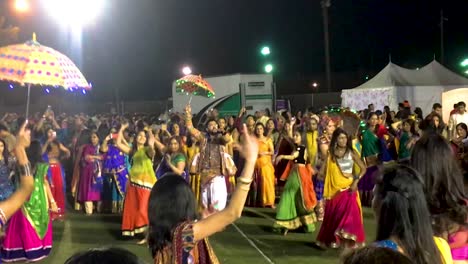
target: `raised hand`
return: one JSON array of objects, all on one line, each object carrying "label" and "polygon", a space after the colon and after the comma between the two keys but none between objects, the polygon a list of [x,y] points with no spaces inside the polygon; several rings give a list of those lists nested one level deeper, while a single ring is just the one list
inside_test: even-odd
[{"label": "raised hand", "polygon": [[258,146],[258,142],[256,137],[252,135],[249,134],[247,127],[244,123],[243,125],[243,133],[242,138],[243,136],[242,144],[234,146],[236,147],[236,148],[240,153],[246,160],[246,161],[250,161],[254,162],[257,160],[259,147]]},{"label": "raised hand", "polygon": [[186,105],[185,109],[185,113],[188,115],[191,114],[192,110],[190,105],[188,105],[190,104]]},{"label": "raised hand", "polygon": [[148,144],[150,147],[154,147],[155,141],[155,137],[151,129],[148,132]]},{"label": "raised hand", "polygon": [[121,129],[123,131],[129,127],[129,123],[127,122],[123,123],[122,122]]},{"label": "raised hand", "polygon": [[22,126],[20,128],[16,137],[16,146],[22,148],[28,148],[31,142],[31,131],[28,129],[26,127],[28,123],[28,120],[26,120]]}]

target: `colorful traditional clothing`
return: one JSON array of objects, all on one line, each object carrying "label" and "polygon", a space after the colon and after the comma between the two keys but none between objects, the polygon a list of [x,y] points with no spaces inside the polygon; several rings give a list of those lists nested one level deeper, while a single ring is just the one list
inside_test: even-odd
[{"label": "colorful traditional clothing", "polygon": [[78,194],[77,199],[80,202],[86,202],[99,201],[101,200],[102,182],[102,177],[101,172],[102,166],[100,161],[92,160],[87,160],[87,156],[91,155],[92,156],[99,155],[99,146],[88,144],[83,149],[81,160],[81,165]]},{"label": "colorful traditional clothing", "polygon": [[124,153],[115,146],[113,145],[108,145],[108,150],[105,156],[103,164],[103,174],[104,172],[102,199],[106,207],[110,207],[112,213],[120,213],[123,208],[123,202],[125,195],[128,178],[128,171]]},{"label": "colorful traditional clothing", "polygon": [[198,146],[194,144],[192,146],[187,148],[187,156],[189,161],[189,165],[190,181],[191,188],[194,194],[197,201],[197,204],[200,204],[200,174],[198,174],[196,169],[196,165],[198,165],[193,162],[195,159],[198,154],[199,156],[199,146]]},{"label": "colorful traditional clothing", "polygon": [[218,264],[219,262],[207,238],[200,241],[194,241],[193,226],[193,222],[188,221],[177,226],[174,231],[172,243],[163,250],[157,253],[154,259],[154,264]]},{"label": "colorful traditional clothing", "polygon": [[57,204],[58,209],[57,213],[51,211],[51,220],[64,219],[65,215],[66,207],[66,202],[65,195],[66,191],[65,176],[64,171],[60,163],[50,163],[48,171],[48,179],[51,191],[54,198]]},{"label": "colorful traditional clothing", "polygon": [[[160,179],[167,173],[173,172],[169,165],[166,163],[168,162],[164,156],[156,170],[156,177],[158,180]],[[180,162],[185,162],[185,164],[187,160],[183,153],[178,153],[176,154],[171,156],[171,158],[170,163],[174,166],[178,166],[176,165]],[[184,172],[180,176],[184,178],[188,183],[189,181],[189,177],[188,173],[184,168]]]},{"label": "colorful traditional clothing", "polygon": [[360,180],[358,184],[358,188],[360,193],[362,203],[366,206],[370,206],[372,200],[373,194],[373,189],[375,185],[375,180],[377,176],[378,172],[378,168],[376,163],[381,152],[381,148],[383,147],[382,142],[375,133],[373,133],[370,129],[366,129],[362,135],[362,157],[375,163],[367,163],[367,169],[365,174]]},{"label": "colorful traditional clothing", "polygon": [[324,198],[327,200],[325,206],[325,214],[323,222],[317,238],[317,242],[320,246],[336,248],[340,246],[342,241],[346,240],[354,242],[356,246],[364,245],[365,237],[363,222],[361,205],[358,192],[351,192],[349,189],[353,181],[353,177],[349,178],[344,176],[337,162],[333,161],[331,156],[329,156],[326,165],[326,173],[324,189]]},{"label": "colorful traditional clothing", "polygon": [[237,171],[237,170],[231,157],[226,151],[225,146],[226,142],[222,135],[206,135],[206,138],[201,132],[196,132],[192,131],[200,143],[200,153],[194,161],[196,165],[194,168],[195,172],[201,176],[201,201],[204,208],[212,208],[218,211],[223,210],[225,207],[227,202],[228,188],[226,184],[230,182],[224,177],[232,177]]},{"label": "colorful traditional clothing", "polygon": [[151,159],[148,155],[149,147],[145,147],[137,150],[132,157],[133,165],[130,171],[130,182],[128,186],[124,203],[122,226],[122,234],[125,236],[133,236],[136,234],[145,232],[149,223],[148,218],[148,203],[151,190],[156,181],[156,177],[152,167],[152,163]]},{"label": "colorful traditional clothing", "polygon": [[63,220],[65,218],[66,202],[65,193],[66,195],[66,184],[65,171],[59,161],[60,159],[60,143],[56,141],[49,143],[49,147],[47,152],[43,156],[43,160],[49,163],[49,167],[47,177],[50,187],[53,196],[55,201],[58,208],[58,212],[51,212],[51,220],[55,220],[59,219]]},{"label": "colorful traditional clothing", "polygon": [[280,198],[277,208],[275,227],[284,228],[288,230],[294,230],[304,225],[306,232],[311,232],[315,231],[315,227],[316,217],[314,211],[317,202],[311,177],[313,170],[310,164],[306,164],[306,160],[304,159],[305,151],[305,146],[297,146],[296,149],[299,152],[299,156],[294,161],[290,161],[287,166],[280,179],[284,181],[287,180]]},{"label": "colorful traditional clothing", "polygon": [[[252,183],[247,200],[247,206],[274,206],[275,202],[275,173],[274,168],[272,162],[272,155],[262,155],[264,156],[259,156],[256,162],[253,182]],[[275,150],[271,149],[272,143],[271,138],[268,138],[264,141],[258,139],[259,149],[259,153],[266,152],[272,152]]]},{"label": "colorful traditional clothing", "polygon": [[52,226],[49,215],[48,199],[45,184],[45,179],[49,165],[45,163],[39,163],[36,168],[33,191],[28,201],[23,204],[22,208],[13,215],[10,220],[5,233],[1,254],[3,262],[24,261],[37,261],[48,256],[52,247]]}]

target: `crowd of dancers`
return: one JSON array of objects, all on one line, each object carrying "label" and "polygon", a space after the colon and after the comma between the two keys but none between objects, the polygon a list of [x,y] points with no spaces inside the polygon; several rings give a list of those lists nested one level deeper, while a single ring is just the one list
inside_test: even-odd
[{"label": "crowd of dancers", "polygon": [[[272,231],[286,235],[291,231],[314,232],[321,221],[315,242],[317,248],[365,248],[366,235],[364,229],[362,206],[372,206],[376,215],[378,230],[374,247],[400,252],[416,263],[451,263],[468,259],[466,177],[468,169],[468,118],[463,101],[455,105],[447,124],[443,121],[441,104],[434,104],[432,112],[424,118],[419,107],[412,111],[408,101],[399,104],[399,111],[395,113],[388,108],[375,111],[373,104],[358,113],[347,109],[326,109],[317,113],[309,112],[292,115],[288,112],[270,113],[266,109],[249,116],[243,108],[237,116],[222,117],[214,110],[206,123],[194,128],[190,106],[185,107],[185,113],[171,114],[166,121],[151,115],[128,115],[124,116],[94,115],[56,116],[50,108],[44,113],[30,118],[27,127],[20,127],[24,120],[14,114],[5,114],[0,128],[0,201],[6,201],[22,190],[24,173],[34,174],[32,193],[17,212],[5,214],[4,204],[0,203],[0,222],[4,231],[1,253],[3,262],[40,260],[48,255],[52,247],[52,221],[66,221],[67,200],[74,209],[88,215],[96,213],[122,214],[121,235],[137,238],[139,244],[149,244],[156,263],[174,263],[176,256],[183,263],[216,263],[216,258],[206,238],[238,218],[244,206],[273,208],[277,214]],[[14,137],[13,131],[24,133],[30,127],[33,141],[24,144],[24,137]],[[29,171],[16,169],[26,164],[18,148],[27,151]],[[183,194],[183,183],[189,188],[190,194]],[[163,201],[161,196],[174,201]],[[356,258],[356,252],[348,258]]]}]

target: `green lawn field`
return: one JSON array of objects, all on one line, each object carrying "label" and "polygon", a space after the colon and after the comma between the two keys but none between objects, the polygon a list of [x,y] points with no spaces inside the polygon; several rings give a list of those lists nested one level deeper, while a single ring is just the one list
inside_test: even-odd
[{"label": "green lawn field", "polygon": [[[322,264],[337,263],[341,252],[337,250],[320,251],[312,246],[317,233],[310,234],[291,232],[286,236],[272,231],[274,213],[273,209],[246,208],[241,219],[221,233],[214,235],[210,240],[221,263],[232,264],[240,264],[253,263],[257,264],[270,263],[293,263],[297,264],[304,263],[318,263]],[[68,213],[66,222],[54,222],[54,242],[52,252],[48,258],[39,263],[61,264],[70,256],[79,251],[94,247],[113,246],[125,248],[133,252],[147,262],[152,263],[149,251],[145,246],[136,245],[136,240],[128,240],[120,237],[120,217],[116,215],[99,215],[87,216],[76,213]],[[364,221],[368,243],[375,238],[375,222],[371,210],[364,208]]]}]

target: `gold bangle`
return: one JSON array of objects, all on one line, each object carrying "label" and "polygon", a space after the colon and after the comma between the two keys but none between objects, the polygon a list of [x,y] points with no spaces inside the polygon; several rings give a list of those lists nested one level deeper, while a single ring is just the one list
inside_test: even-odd
[{"label": "gold bangle", "polygon": [[250,185],[239,185],[239,189],[243,190],[244,191],[250,191]]},{"label": "gold bangle", "polygon": [[239,182],[243,184],[250,185],[252,183],[253,179],[248,180],[244,179],[241,178],[243,177],[240,177],[236,180]]}]

